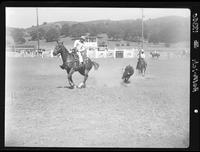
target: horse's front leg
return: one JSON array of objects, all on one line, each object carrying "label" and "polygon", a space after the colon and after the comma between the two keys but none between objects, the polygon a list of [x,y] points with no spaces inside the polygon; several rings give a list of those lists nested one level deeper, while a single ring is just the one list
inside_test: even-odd
[{"label": "horse's front leg", "polygon": [[142,75],[145,76],[146,69],[146,65],[143,69]]},{"label": "horse's front leg", "polygon": [[68,76],[68,81],[71,88],[74,88],[75,85],[72,79],[72,76],[74,72],[75,72],[73,68],[69,71]]}]

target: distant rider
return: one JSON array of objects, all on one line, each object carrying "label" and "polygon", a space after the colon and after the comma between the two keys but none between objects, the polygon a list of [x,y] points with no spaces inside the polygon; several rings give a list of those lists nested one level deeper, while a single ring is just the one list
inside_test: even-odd
[{"label": "distant rider", "polygon": [[145,62],[145,54],[143,49],[142,48],[139,52],[138,57],[137,67],[138,69],[139,62],[140,60],[144,60]]},{"label": "distant rider", "polygon": [[137,59],[145,59],[145,54],[143,49],[142,48],[139,52],[138,56],[140,57]]}]

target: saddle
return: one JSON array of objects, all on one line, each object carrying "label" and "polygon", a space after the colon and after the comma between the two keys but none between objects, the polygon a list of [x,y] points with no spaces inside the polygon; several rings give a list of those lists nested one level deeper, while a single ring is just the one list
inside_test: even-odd
[{"label": "saddle", "polygon": [[[77,50],[76,49],[72,49],[71,55],[72,54],[75,60],[77,66],[81,65],[80,64],[79,57],[77,53]],[[82,53],[81,54],[83,58],[83,63],[86,63],[87,59],[88,61],[88,56],[87,58],[86,54]]]},{"label": "saddle", "polygon": [[77,53],[77,50],[76,49],[72,49],[71,55],[72,54],[75,60],[75,61],[79,61],[79,57]]}]

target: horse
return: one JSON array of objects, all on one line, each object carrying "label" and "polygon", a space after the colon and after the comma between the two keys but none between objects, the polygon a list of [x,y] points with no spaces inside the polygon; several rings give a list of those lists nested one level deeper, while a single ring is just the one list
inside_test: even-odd
[{"label": "horse", "polygon": [[142,58],[139,58],[137,64],[136,68],[139,72],[140,73],[141,73],[143,77],[145,74],[146,69],[147,65],[146,61]]},{"label": "horse", "polygon": [[150,53],[152,56],[152,58],[156,57],[159,58],[160,54],[156,52],[157,53],[153,52],[150,52]]},{"label": "horse", "polygon": [[134,70],[132,66],[131,65],[127,65],[125,68],[122,78],[124,82],[124,83],[128,83],[130,81],[128,81],[130,77],[134,74]]},{"label": "horse", "polygon": [[71,53],[67,50],[63,44],[63,42],[58,42],[57,40],[57,44],[54,49],[53,54],[55,56],[59,54],[60,54],[63,62],[64,68],[66,71],[68,75],[68,82],[70,86],[69,88],[72,89],[78,86],[75,86],[75,84],[72,79],[72,76],[74,72],[79,72],[82,76],[83,74],[84,78],[83,82],[79,84],[78,88],[85,88],[86,86],[86,82],[88,78],[88,74],[89,72],[92,68],[94,65],[94,69],[97,70],[99,68],[99,64],[93,61],[91,61],[91,59],[87,57],[84,58],[84,62],[83,64],[79,64],[78,56],[75,52],[71,52]]}]

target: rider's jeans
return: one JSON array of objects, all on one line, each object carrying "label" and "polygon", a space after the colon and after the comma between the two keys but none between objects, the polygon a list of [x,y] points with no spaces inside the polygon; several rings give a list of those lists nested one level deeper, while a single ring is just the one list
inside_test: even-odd
[{"label": "rider's jeans", "polygon": [[83,62],[83,58],[81,54],[81,52],[77,52],[77,53],[79,57],[79,61],[82,62]]}]

